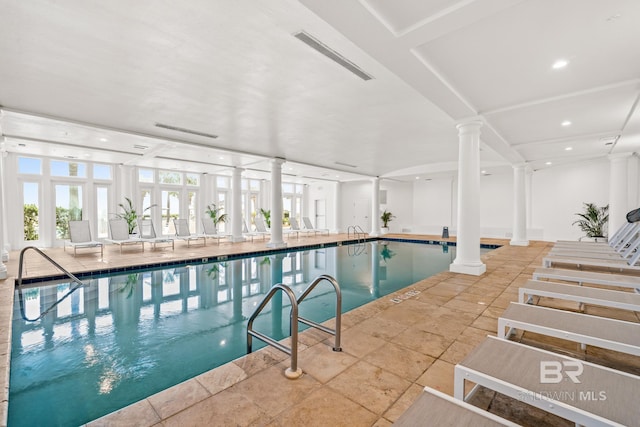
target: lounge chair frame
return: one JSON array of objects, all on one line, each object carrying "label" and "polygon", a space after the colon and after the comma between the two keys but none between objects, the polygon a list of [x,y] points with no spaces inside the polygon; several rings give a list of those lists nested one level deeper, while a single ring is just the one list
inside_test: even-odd
[{"label": "lounge chair frame", "polygon": [[202,234],[192,234],[189,229],[188,220],[186,219],[178,219],[174,218],[173,220],[176,233],[175,238],[181,240],[186,241],[189,248],[192,241],[197,241],[202,240],[205,247],[206,245],[206,235]]},{"label": "lounge chair frame", "polygon": [[531,303],[534,296],[552,298],[571,301],[579,303],[581,309],[584,304],[588,304],[614,308],[632,311],[640,311],[640,295],[635,293],[579,286],[545,281],[529,280],[525,285],[519,288],[519,303]]},{"label": "lounge chair frame", "polygon": [[103,243],[93,240],[91,236],[90,225],[88,220],[80,220],[76,221],[68,221],[70,240],[64,240],[63,247],[63,251],[66,251],[67,246],[73,247],[73,256],[76,256],[78,248],[94,248],[99,247],[101,252],[101,259],[103,256],[104,247]]},{"label": "lounge chair frame", "polygon": [[144,251],[144,241],[137,238],[139,237],[131,238],[128,233],[128,225],[126,221],[122,219],[113,219],[109,221],[110,238],[105,239],[107,242],[118,245],[121,254],[124,246],[128,246],[141,245],[143,253]]},{"label": "lounge chair frame", "polygon": [[497,338],[506,339],[517,329],[576,342],[584,349],[587,344],[624,353],[640,356],[640,323],[635,323],[550,308],[512,302],[498,320]]},{"label": "lounge chair frame", "polygon": [[[140,238],[143,241],[152,245],[152,249],[156,250],[157,244],[162,243],[170,244],[173,251],[175,248],[175,243],[173,238],[162,236],[158,236],[155,231],[155,227],[153,221],[150,219],[138,219],[138,227]],[[145,230],[149,230],[147,234],[145,234]]]},{"label": "lounge chair frame", "polygon": [[[526,399],[525,403],[584,426],[621,426],[637,423],[637,412],[630,409],[636,407],[636,392],[640,387],[640,377],[552,352],[490,336],[454,368],[454,398],[467,401],[475,392],[480,385],[512,398],[521,400]],[[541,361],[568,362],[574,364],[578,363],[583,367],[582,384],[571,384],[564,381],[560,384],[540,384],[538,371]],[[562,392],[570,387],[578,392],[583,391],[589,392],[603,386],[602,379],[607,381],[607,401],[579,401],[574,405],[553,397],[562,395],[552,393],[554,391]],[[465,381],[470,381],[476,384],[472,391],[465,395]],[[520,371],[515,373],[512,364],[517,364]],[[531,383],[537,387],[546,386],[535,390]]]},{"label": "lounge chair frame", "polygon": [[429,387],[425,387],[423,392],[412,405],[409,409],[407,409],[393,425],[397,427],[411,427],[419,425],[448,425],[481,426],[485,427],[492,426],[504,426],[515,427],[519,425],[484,410]]}]

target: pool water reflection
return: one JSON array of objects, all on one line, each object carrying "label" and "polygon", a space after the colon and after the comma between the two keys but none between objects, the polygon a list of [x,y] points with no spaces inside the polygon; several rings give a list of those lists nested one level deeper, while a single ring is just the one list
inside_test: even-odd
[{"label": "pool water reflection", "polygon": [[[239,259],[222,262],[135,272],[85,280],[86,285],[72,292],[39,320],[32,321],[70,292],[70,283],[45,284],[16,290],[12,345],[9,412],[9,426],[58,425],[63,426],[83,424],[244,355],[246,351],[246,320],[274,283],[286,283],[299,295],[318,275],[327,274],[336,277],[341,287],[343,298],[342,308],[345,312],[447,269],[455,255],[455,248],[436,245],[380,241]],[[281,338],[289,335],[289,301],[280,294],[265,309],[254,324],[256,330]],[[335,316],[335,295],[330,283],[319,285],[300,307],[300,314],[318,323]],[[258,340],[254,340],[254,349],[264,345]]]}]

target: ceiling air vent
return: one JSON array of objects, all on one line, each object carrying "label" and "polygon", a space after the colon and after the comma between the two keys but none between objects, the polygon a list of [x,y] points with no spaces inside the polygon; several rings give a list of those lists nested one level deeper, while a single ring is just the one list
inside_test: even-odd
[{"label": "ceiling air vent", "polygon": [[373,79],[373,77],[369,74],[337,52],[327,46],[309,34],[303,31],[292,34],[297,38],[315,50],[323,54],[365,81]]},{"label": "ceiling air vent", "polygon": [[164,124],[158,123],[156,123],[155,126],[160,128],[181,132],[196,135],[210,138],[214,139],[219,137],[216,135],[207,133],[193,130]]},{"label": "ceiling air vent", "polygon": [[132,147],[134,148],[142,150],[145,150],[149,148],[149,146],[142,145],[138,144],[136,144]]},{"label": "ceiling air vent", "polygon": [[357,166],[355,165],[350,164],[342,162],[337,161],[333,162],[337,165],[349,167],[353,168],[357,168]]}]

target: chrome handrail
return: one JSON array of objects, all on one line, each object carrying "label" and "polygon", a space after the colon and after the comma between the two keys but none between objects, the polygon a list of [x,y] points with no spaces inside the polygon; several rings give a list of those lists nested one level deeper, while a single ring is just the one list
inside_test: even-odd
[{"label": "chrome handrail", "polygon": [[[20,252],[19,259],[19,266],[18,275],[15,284],[19,291],[19,302],[23,320],[32,322],[42,318],[77,289],[85,284],[79,279],[60,265],[38,248],[31,246],[27,246]],[[44,311],[37,318],[33,319],[27,318],[24,309],[24,303],[22,289],[21,290],[24,259],[24,255],[27,250],[33,250],[39,254],[61,271],[77,285],[72,287],[63,297],[59,299]]]},{"label": "chrome handrail", "polygon": [[340,287],[336,279],[329,275],[321,275],[313,281],[297,299],[297,304],[299,305],[319,283],[325,280],[331,283],[336,293],[336,304],[335,329],[331,329],[316,322],[302,317],[298,316],[298,322],[303,323],[311,327],[314,327],[335,336],[335,341],[333,349],[335,351],[342,351],[340,344],[341,338],[341,309],[342,297]]},{"label": "chrome handrail", "polygon": [[[297,367],[298,330],[297,326],[298,320],[298,304],[296,300],[295,295],[291,289],[286,285],[281,283],[273,286],[248,320],[247,329],[247,353],[252,353],[252,337],[255,337],[278,349],[286,354],[290,355],[291,361],[290,367],[285,372],[286,377],[292,379],[298,378],[302,374],[302,370]],[[257,331],[253,330],[253,322],[271,299],[279,290],[286,293],[291,302],[291,322],[290,328],[291,332],[291,348],[287,347],[268,336]],[[291,327],[294,323],[296,327]]]},{"label": "chrome handrail", "polygon": [[363,240],[366,236],[366,234],[359,225],[351,225],[353,226],[348,226],[347,232],[348,236],[348,239],[351,235],[351,230],[353,230],[353,234],[359,241],[362,237]]}]

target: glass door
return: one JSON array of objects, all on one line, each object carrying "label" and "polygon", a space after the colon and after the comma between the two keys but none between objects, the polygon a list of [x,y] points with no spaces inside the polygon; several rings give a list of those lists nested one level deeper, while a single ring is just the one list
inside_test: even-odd
[{"label": "glass door", "polygon": [[69,221],[82,220],[83,198],[83,185],[75,183],[55,183],[54,188],[55,212],[55,236],[54,240],[60,240],[69,239]]}]

